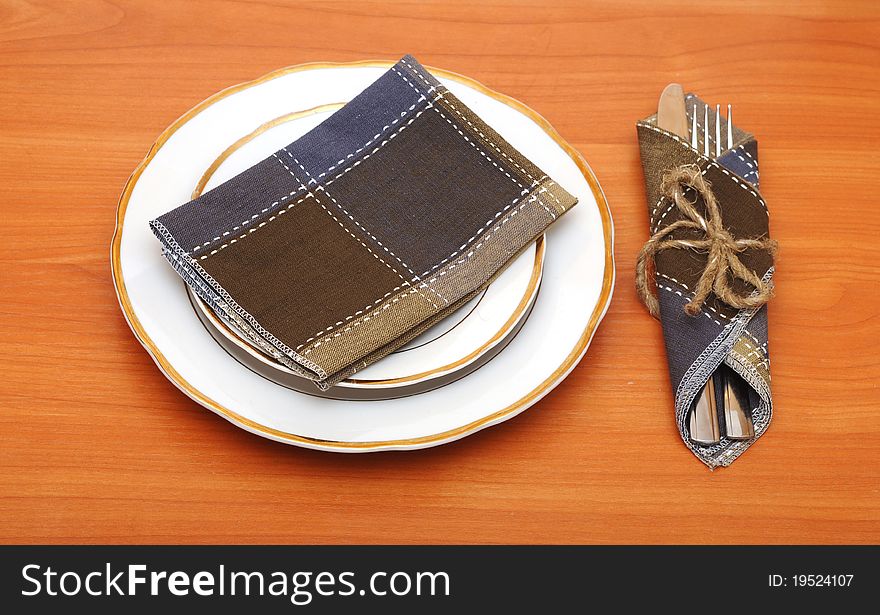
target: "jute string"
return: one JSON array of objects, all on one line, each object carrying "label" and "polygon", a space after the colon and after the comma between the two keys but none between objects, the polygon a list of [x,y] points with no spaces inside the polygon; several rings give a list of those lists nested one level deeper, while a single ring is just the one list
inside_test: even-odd
[{"label": "jute string", "polygon": [[[773,282],[762,280],[757,274],[742,263],[737,255],[747,249],[766,250],[775,255],[777,247],[776,241],[765,238],[735,238],[724,228],[718,203],[709,183],[696,165],[684,165],[663,174],[661,192],[672,200],[684,218],[657,230],[641,249],[637,262],[636,285],[640,298],[652,316],[659,319],[659,302],[653,290],[655,286],[654,279],[648,280],[648,269],[655,270],[655,254],[668,249],[683,249],[707,254],[707,264],[696,285],[694,297],[684,307],[686,314],[693,316],[699,313],[710,293],[714,293],[721,301],[737,309],[755,308],[764,305],[773,295]],[[705,238],[689,239],[670,238],[674,232],[685,229],[703,232]],[[692,188],[705,204],[706,216],[702,216],[695,207],[697,199],[689,200],[685,194],[685,188]],[[754,288],[754,292],[739,294],[730,286],[733,278],[746,282]]]}]

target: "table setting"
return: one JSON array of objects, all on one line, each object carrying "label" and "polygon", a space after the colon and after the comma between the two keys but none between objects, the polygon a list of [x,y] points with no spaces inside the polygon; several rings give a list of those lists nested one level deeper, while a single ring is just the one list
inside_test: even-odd
[{"label": "table setting", "polygon": [[670,373],[675,393],[675,415],[680,434],[687,447],[710,468],[729,465],[766,431],[772,415],[768,338],[767,303],[775,293],[772,278],[777,244],[769,238],[769,208],[758,191],[759,178],[757,139],[733,124],[731,104],[724,118],[719,103],[711,113],[709,105],[692,93],[685,94],[680,84],[671,84],[662,92],[656,113],[637,124],[649,211],[651,236],[638,256],[636,284],[639,295],[648,312],[662,323]]},{"label": "table setting", "polygon": [[163,134],[123,191],[111,256],[118,297],[129,324],[161,369],[185,394],[244,429],[275,440],[311,448],[348,452],[422,448],[452,441],[508,419],[527,409],[561,382],[583,356],[609,304],[614,280],[612,222],[604,195],[585,159],[533,110],[466,77],[438,69],[427,69],[408,55],[398,62],[375,61],[294,66],[222,92],[189,112]]},{"label": "table setting", "polygon": [[[871,348],[880,328],[872,253],[880,219],[874,203],[870,113],[879,76],[871,59],[877,8],[858,2],[793,5],[773,0],[742,5],[627,3],[345,3],[34,3],[9,5],[5,43],[2,161],[7,228],[4,285],[5,543],[537,543],[754,544],[758,525],[767,542],[792,544],[875,543],[880,537],[877,422],[880,363]],[[193,202],[193,214],[221,193],[199,240],[166,223],[183,249],[253,318],[291,349],[371,304],[406,280],[441,309],[445,303],[414,279],[449,256],[512,199],[502,181],[518,192],[545,174],[578,202],[555,220],[541,208],[530,212],[549,222],[516,252],[459,287],[463,305],[406,341],[407,325],[388,334],[398,347],[326,388],[277,359],[224,310],[199,296],[168,260],[150,222]],[[295,145],[390,72],[387,91],[361,117],[318,139],[303,157]],[[292,209],[211,256],[196,248],[295,191]],[[237,212],[225,186],[269,158],[279,172],[246,185],[240,205],[249,211],[226,227],[221,211]],[[235,275],[214,275],[238,247],[247,255],[280,223],[294,244],[277,241]],[[430,100],[440,94],[399,61],[407,54],[459,100],[451,102],[484,136],[455,113]],[[293,339],[296,316],[271,322],[274,300],[291,312],[312,310],[309,331]],[[474,182],[442,166],[447,146],[480,176]],[[370,152],[421,110],[420,117],[341,179],[325,183]],[[319,213],[336,228],[303,233],[295,225]],[[454,238],[457,222],[471,231],[442,255],[427,246]],[[356,346],[346,340],[320,366],[330,377],[331,361]],[[411,156],[399,154],[410,133],[420,136]],[[308,279],[309,272],[334,262],[327,278]],[[763,281],[753,306],[749,270]],[[524,186],[506,178],[464,136]],[[532,180],[486,141],[486,137],[531,174]],[[433,262],[417,268],[420,247]],[[331,250],[348,245],[346,264]],[[394,163],[369,169],[387,153]],[[541,169],[537,176],[511,150]],[[330,279],[346,290],[332,297]],[[439,310],[414,293],[428,313]]]},{"label": "table setting", "polygon": [[[581,154],[532,109],[469,78],[421,64],[409,54],[396,62],[315,63],[282,69],[214,95],[177,120],[161,136],[123,189],[111,251],[114,280],[126,321],[167,378],[192,399],[247,431],[288,444],[337,452],[418,449],[447,443],[517,416],[561,383],[583,358],[611,300],[615,276],[612,215],[597,178]],[[661,320],[673,390],[674,418],[684,445],[709,468],[729,465],[766,431],[772,415],[766,303],[773,294],[775,243],[769,237],[767,206],[759,193],[757,140],[720,111],[675,83],[662,92],[657,111],[636,123],[651,233],[636,262],[636,291],[651,316]]]}]

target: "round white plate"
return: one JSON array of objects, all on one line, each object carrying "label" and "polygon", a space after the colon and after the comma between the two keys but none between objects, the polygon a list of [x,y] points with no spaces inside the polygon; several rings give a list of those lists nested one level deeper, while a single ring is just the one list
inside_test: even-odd
[{"label": "round white plate", "polygon": [[[246,369],[224,351],[201,325],[175,272],[165,263],[147,221],[188,200],[195,187],[193,183],[236,140],[253,132],[256,127],[290,115],[291,110],[306,110],[351,99],[392,65],[388,62],[363,62],[350,64],[314,64],[287,68],[217,93],[180,118],[163,133],[127,183],[120,200],[110,259],[119,302],[132,329],[168,378],[193,399],[245,429],[272,439],[313,448],[338,451],[364,451],[419,448],[445,443],[507,419],[528,408],[559,383],[581,359],[609,303],[614,276],[611,216],[596,178],[582,157],[533,110],[468,78],[438,69],[430,69],[451,91],[560,184],[579,198],[579,204],[549,229],[540,294],[526,323],[502,353],[469,376],[438,389],[412,397],[384,401],[356,402],[325,399],[293,392]],[[314,122],[295,122],[295,132],[273,131],[285,144],[326,117],[315,114]]]}]

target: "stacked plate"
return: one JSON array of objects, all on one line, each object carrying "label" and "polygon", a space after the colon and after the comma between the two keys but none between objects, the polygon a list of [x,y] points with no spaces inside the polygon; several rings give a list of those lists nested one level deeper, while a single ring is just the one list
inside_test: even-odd
[{"label": "stacked plate", "polygon": [[117,293],[129,325],[168,378],[193,399],[249,431],[291,444],[337,451],[365,451],[425,447],[445,443],[507,419],[529,407],[559,383],[582,358],[610,300],[614,276],[611,216],[598,183],[583,158],[532,110],[465,77],[439,69],[430,69],[444,84],[516,147],[579,198],[580,204],[513,262],[481,295],[398,351],[324,392],[271,359],[221,323],[205,305],[189,291],[163,259],[146,223],[152,218],[224,182],[307,132],[381,75],[391,64],[387,62],[364,62],[344,65],[316,64],[291,67],[216,94],[185,114],[164,132],[128,182],[120,201],[111,257]]}]

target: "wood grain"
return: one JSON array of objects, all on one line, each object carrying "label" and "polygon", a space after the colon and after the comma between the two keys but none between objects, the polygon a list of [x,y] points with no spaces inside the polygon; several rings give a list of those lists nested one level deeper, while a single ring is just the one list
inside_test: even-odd
[{"label": "wood grain", "polygon": [[[354,2],[289,5],[279,2],[33,2],[2,0],[0,4],[0,176],[4,237],[0,252],[0,357],[0,539],[4,542],[583,542],[858,543],[880,541],[880,331],[877,188],[880,99],[880,12],[874,2],[620,2]],[[395,59],[407,51],[425,62],[471,76],[536,108],[590,160],[607,194],[616,223],[618,278],[612,306],[585,360],[560,387],[525,415],[452,445],[420,452],[347,456],[295,449],[246,434],[188,400],[166,380],[131,334],[118,308],[109,273],[108,248],[118,196],[128,176],[165,125],[213,92],[285,65],[322,60]],[[686,450],[676,433],[659,327],[636,301],[631,265],[648,232],[634,121],[650,112],[664,84],[677,80],[712,101],[734,103],[737,120],[761,138],[762,190],[772,210],[772,231],[781,244],[777,296],[770,308],[776,416],[768,434],[731,468],[710,473]]]}]

